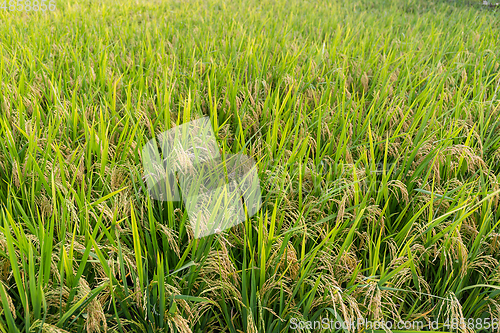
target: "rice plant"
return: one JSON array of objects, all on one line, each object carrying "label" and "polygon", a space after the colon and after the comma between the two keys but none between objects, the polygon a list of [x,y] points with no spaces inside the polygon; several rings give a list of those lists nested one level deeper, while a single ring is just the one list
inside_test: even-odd
[{"label": "rice plant", "polygon": [[[0,11],[0,332],[325,332],[336,329],[306,325],[315,322],[337,322],[339,332],[421,332],[499,332],[500,308],[500,119],[499,24],[497,8],[473,1],[379,0],[326,1],[130,0],[115,1],[59,0],[55,11]],[[208,116],[223,159],[241,152],[255,160],[263,204],[255,215],[234,226],[203,237],[196,237],[183,201],[158,201],[150,196],[144,178],[142,148],[166,130]],[[367,321],[421,323],[411,328],[370,328]]]}]

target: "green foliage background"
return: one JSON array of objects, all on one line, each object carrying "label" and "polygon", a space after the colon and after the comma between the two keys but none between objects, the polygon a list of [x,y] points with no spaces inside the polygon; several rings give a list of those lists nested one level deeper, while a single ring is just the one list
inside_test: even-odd
[{"label": "green foliage background", "polygon": [[[500,154],[498,13],[475,2],[398,0],[308,1],[94,1],[58,1],[55,12],[0,11],[0,332],[287,332],[292,318],[306,320],[333,319],[348,323],[362,318],[388,321],[437,320],[441,323],[455,319],[500,318],[500,273],[499,192]],[[223,233],[196,240],[189,229],[187,213],[180,203],[151,202],[142,181],[141,147],[158,133],[209,114],[223,154],[242,151],[258,161],[264,208],[253,218]],[[481,331],[461,325],[460,332]]]}]

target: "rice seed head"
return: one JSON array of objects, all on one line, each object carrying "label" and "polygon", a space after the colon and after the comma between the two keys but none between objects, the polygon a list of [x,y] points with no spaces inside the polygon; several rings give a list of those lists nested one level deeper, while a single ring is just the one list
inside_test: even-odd
[{"label": "rice seed head", "polygon": [[14,184],[18,189],[20,186],[20,182],[17,165],[17,161],[14,160],[12,164],[12,176]]},{"label": "rice seed head", "polygon": [[366,72],[365,71],[361,79],[361,82],[364,92],[367,92],[369,88],[369,80],[368,76]]}]

